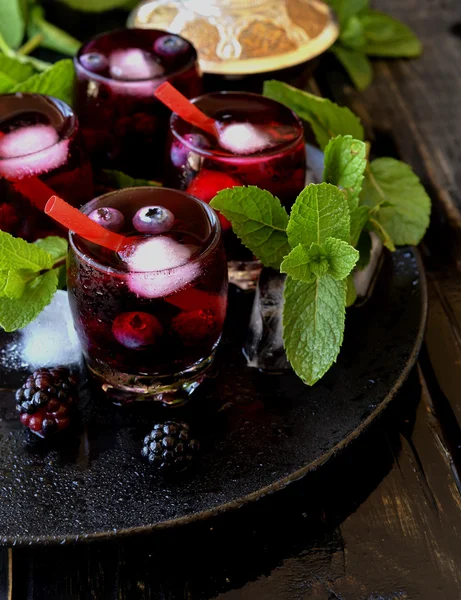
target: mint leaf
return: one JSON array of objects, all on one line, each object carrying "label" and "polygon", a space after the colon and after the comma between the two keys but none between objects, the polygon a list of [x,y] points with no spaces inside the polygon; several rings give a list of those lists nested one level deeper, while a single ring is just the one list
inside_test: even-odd
[{"label": "mint leaf", "polygon": [[351,238],[350,242],[353,247],[356,247],[360,237],[362,231],[369,219],[370,209],[366,206],[359,206],[351,211],[350,216],[351,221],[350,228],[351,234]]},{"label": "mint leaf", "polygon": [[368,55],[388,57],[405,57],[410,58],[419,56],[422,51],[422,45],[415,33],[408,27],[399,21],[385,14],[378,11],[370,11],[361,17],[361,21],[366,39],[366,44],[363,49]]},{"label": "mint leaf", "polygon": [[351,134],[355,139],[364,140],[364,131],[360,121],[356,115],[346,107],[341,107],[331,101],[300,90],[281,82],[273,80],[264,82],[264,95],[278,101],[292,109],[300,118],[305,120],[311,125],[321,150],[325,147],[333,136]]},{"label": "mint leaf", "polygon": [[7,332],[11,332],[24,327],[29,323],[34,320],[39,313],[49,304],[57,288],[58,278],[57,270],[50,270],[43,274],[36,277],[31,281],[26,284],[21,297],[16,299],[4,298],[0,298],[0,326]]},{"label": "mint leaf", "polygon": [[349,20],[351,16],[355,15],[367,9],[369,4],[369,0],[326,0],[327,4],[331,6],[336,13],[336,14],[341,26],[343,26],[345,22]]},{"label": "mint leaf", "polygon": [[309,185],[301,192],[292,208],[287,228],[288,239],[291,247],[301,244],[309,246],[313,243],[322,244],[327,238],[332,237],[348,242],[350,237],[350,221],[349,212],[345,195],[336,187],[327,183]]},{"label": "mint leaf", "polygon": [[0,3],[0,32],[8,45],[14,48],[16,48],[20,46],[24,37],[25,29],[25,21],[23,13],[23,4],[21,0],[2,0]]},{"label": "mint leaf", "polygon": [[326,254],[329,266],[327,274],[332,276],[335,280],[343,280],[349,275],[359,259],[359,252],[346,242],[344,241],[333,238],[328,238],[323,245],[323,250]]},{"label": "mint leaf", "polygon": [[121,189],[129,187],[152,186],[157,187],[161,187],[161,183],[151,180],[140,179],[138,178],[134,178],[120,171],[114,170],[104,169],[103,173],[107,182],[107,184],[116,189]]},{"label": "mint leaf", "polygon": [[310,247],[300,244],[291,250],[291,252],[284,259],[280,267],[280,271],[287,274],[294,279],[310,283],[321,277],[327,273],[329,268],[328,258],[320,245],[313,243]]},{"label": "mint leaf", "polygon": [[332,364],[336,361],[343,339],[345,319],[346,285],[345,281],[337,281],[328,274],[312,283],[297,281],[287,276],[284,291],[283,326],[284,332],[284,345],[288,359],[297,375],[308,385],[313,385],[327,372]]},{"label": "mint leaf", "polygon": [[135,6],[138,2],[138,0],[69,0],[58,0],[62,3],[76,10],[86,12],[93,12],[97,13],[107,11],[105,10],[124,9],[129,10]]},{"label": "mint leaf", "polygon": [[32,66],[36,71],[42,71],[48,69],[51,65],[51,64],[33,57],[19,54],[10,48],[0,32],[0,53],[19,62],[23,64]]},{"label": "mint leaf", "polygon": [[72,102],[72,95],[74,75],[74,71],[73,64],[71,59],[64,59],[56,63],[44,72],[35,75],[13,87],[9,92],[14,93],[20,92],[27,93],[38,93],[53,96],[69,104]]},{"label": "mint leaf", "polygon": [[369,225],[371,228],[378,236],[386,247],[392,252],[396,251],[396,247],[393,240],[389,233],[382,224],[373,217],[369,217]]},{"label": "mint leaf", "polygon": [[36,245],[31,244],[20,238],[15,238],[6,232],[0,231],[0,271],[12,269],[26,269],[35,272],[51,268],[53,263],[51,256],[45,251]]},{"label": "mint leaf", "polygon": [[58,52],[72,56],[77,52],[81,44],[78,40],[49,22],[44,18],[44,10],[41,6],[35,5],[31,7],[28,25],[28,35],[31,38],[38,34],[42,34],[43,40],[40,45]]},{"label": "mint leaf", "polygon": [[321,277],[327,274],[332,276],[335,279],[341,280],[347,277],[354,267],[359,257],[359,252],[346,242],[333,238],[329,238],[321,245],[314,243],[309,247],[300,244],[294,248],[284,260],[280,268],[281,272],[286,273],[294,279],[311,283],[317,278]]},{"label": "mint leaf", "polygon": [[6,93],[16,84],[25,80],[35,74],[35,69],[29,64],[25,64],[15,59],[4,54],[0,54],[0,93]]},{"label": "mint leaf", "polygon": [[362,91],[368,87],[372,82],[373,78],[373,68],[371,63],[364,53],[363,49],[358,50],[346,48],[339,45],[334,45],[330,50],[335,55],[346,71],[352,82],[358,90]]},{"label": "mint leaf", "polygon": [[354,282],[354,277],[352,273],[348,277],[346,281],[346,308],[350,307],[356,302],[357,298],[357,294]]},{"label": "mint leaf", "polygon": [[363,141],[356,140],[349,135],[344,136],[338,136],[330,141],[326,147],[324,153],[324,169],[323,180],[326,182],[342,188],[346,195],[349,207],[351,211],[358,206],[358,200],[364,177],[364,172],[367,164],[366,153],[366,145]]},{"label": "mint leaf", "polygon": [[55,236],[48,236],[48,237],[41,239],[36,240],[35,245],[46,252],[51,256],[53,260],[53,264],[59,261],[64,260],[67,256],[68,244],[67,240],[61,237]]},{"label": "mint leaf", "polygon": [[363,26],[361,21],[358,16],[353,15],[344,23],[341,29],[339,40],[342,46],[355,50],[359,50],[365,46],[366,40]]},{"label": "mint leaf", "polygon": [[246,247],[250,249],[265,266],[272,267],[278,270],[283,259],[290,251],[286,230],[288,222],[288,215],[278,199],[268,192],[253,186],[246,187],[236,187],[220,191],[210,203],[212,207],[220,211],[232,224],[233,230]]},{"label": "mint leaf", "polygon": [[361,195],[362,203],[374,209],[374,228],[387,247],[391,247],[385,240],[391,239],[394,245],[417,245],[423,237],[429,224],[431,207],[430,199],[418,178],[407,164],[391,158],[380,158],[371,162],[367,170]]},{"label": "mint leaf", "polygon": [[9,270],[0,272],[0,298],[3,297],[14,299],[20,298],[23,294],[27,282],[36,275],[30,271],[24,270]]}]

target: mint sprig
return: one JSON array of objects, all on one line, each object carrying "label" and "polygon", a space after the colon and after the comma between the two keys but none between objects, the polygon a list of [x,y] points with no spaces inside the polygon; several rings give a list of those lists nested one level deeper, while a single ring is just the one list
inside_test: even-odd
[{"label": "mint sprig", "polygon": [[360,90],[364,90],[373,81],[373,68],[368,56],[413,58],[419,56],[422,50],[421,43],[414,32],[404,24],[388,15],[370,8],[368,0],[326,0],[337,14],[340,27],[340,35],[338,41],[332,46],[331,50],[347,72],[355,86]]},{"label": "mint sprig", "polygon": [[15,93],[19,92],[26,93],[38,93],[53,96],[64,101],[70,105],[72,101],[72,96],[74,76],[74,69],[71,59],[65,59],[57,62],[44,72],[38,73],[27,79],[17,84],[10,89],[8,93]]},{"label": "mint sprig", "polygon": [[60,273],[67,254],[67,243],[64,239],[53,236],[39,240],[33,244],[19,238],[15,238],[6,232],[0,231],[0,325],[5,331],[10,332],[23,327],[35,319],[38,314],[48,305],[58,287]]}]

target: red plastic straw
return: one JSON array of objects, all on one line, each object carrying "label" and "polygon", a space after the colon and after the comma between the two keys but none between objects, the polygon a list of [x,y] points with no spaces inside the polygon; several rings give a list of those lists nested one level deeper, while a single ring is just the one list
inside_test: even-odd
[{"label": "red plastic straw", "polygon": [[182,94],[168,82],[164,82],[155,90],[154,95],[172,111],[176,113],[185,121],[207,132],[216,137],[217,133],[214,119],[206,115],[202,112]]},{"label": "red plastic straw", "polygon": [[32,177],[27,179],[16,181],[11,181],[12,187],[24,196],[36,207],[40,210],[44,210],[46,204],[50,196],[54,195],[54,190],[49,187],[39,179],[36,177]]},{"label": "red plastic straw", "polygon": [[52,218],[68,229],[76,233],[83,238],[89,241],[101,246],[117,252],[129,241],[125,236],[112,232],[93,221],[89,217],[67,203],[62,199],[57,196],[53,195],[48,200],[45,207],[45,213]]}]

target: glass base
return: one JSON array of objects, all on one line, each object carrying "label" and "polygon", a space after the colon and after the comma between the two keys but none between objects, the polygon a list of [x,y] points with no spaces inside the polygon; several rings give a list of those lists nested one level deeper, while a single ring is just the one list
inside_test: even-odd
[{"label": "glass base", "polygon": [[259,260],[251,260],[247,261],[228,261],[228,271],[229,283],[233,284],[243,290],[255,290],[262,267],[262,265]]},{"label": "glass base", "polygon": [[197,362],[190,368],[182,372],[163,376],[136,374],[130,374],[114,370],[93,360],[86,356],[86,362],[90,373],[98,386],[115,404],[122,405],[139,401],[156,401],[168,406],[179,406],[187,402],[190,396],[197,388],[203,380],[207,371],[213,363],[216,350],[215,348],[211,355]]}]

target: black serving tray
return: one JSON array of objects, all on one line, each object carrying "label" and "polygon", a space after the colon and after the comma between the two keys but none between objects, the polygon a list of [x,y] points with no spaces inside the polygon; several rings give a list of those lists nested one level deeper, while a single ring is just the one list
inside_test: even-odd
[{"label": "black serving tray", "polygon": [[[426,281],[419,256],[415,249],[404,249],[386,258],[371,300],[363,307],[349,309],[344,345],[337,363],[323,379],[312,388],[305,386],[292,372],[281,375],[266,375],[247,367],[241,351],[247,329],[253,295],[232,289],[225,335],[217,359],[217,372],[205,382],[185,408],[169,408],[145,403],[119,409],[90,391],[85,382],[80,389],[80,421],[60,439],[44,442],[21,427],[14,409],[14,389],[22,383],[27,371],[0,369],[0,540],[5,544],[59,543],[100,539],[177,526],[234,509],[278,490],[316,469],[347,446],[371,424],[395,396],[415,362],[423,337],[427,305]],[[192,472],[164,481],[140,456],[141,441],[154,423],[169,418],[187,420],[202,444],[201,458]],[[11,335],[2,334],[0,346],[11,342]]]}]

